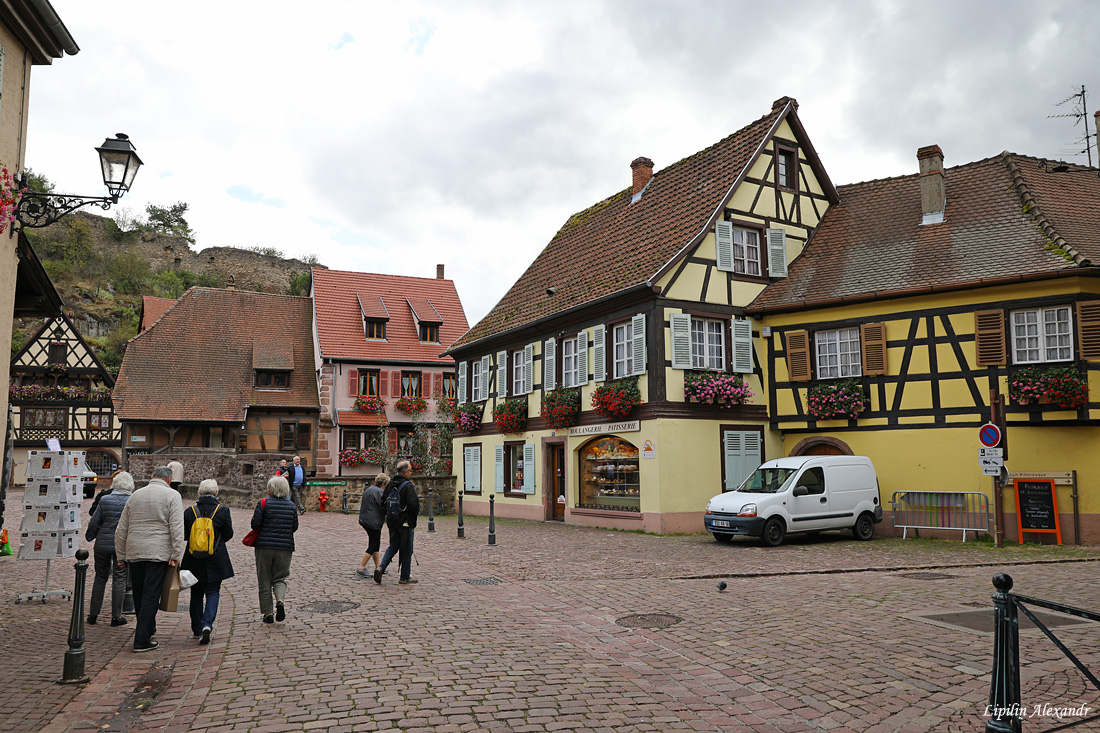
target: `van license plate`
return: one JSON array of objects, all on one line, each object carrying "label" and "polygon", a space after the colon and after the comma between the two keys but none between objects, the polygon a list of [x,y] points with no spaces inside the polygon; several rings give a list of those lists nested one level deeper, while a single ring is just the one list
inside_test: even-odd
[{"label": "van license plate", "polygon": [[730,522],[726,520],[712,520],[711,524],[714,527],[722,527],[726,528],[730,527]]}]

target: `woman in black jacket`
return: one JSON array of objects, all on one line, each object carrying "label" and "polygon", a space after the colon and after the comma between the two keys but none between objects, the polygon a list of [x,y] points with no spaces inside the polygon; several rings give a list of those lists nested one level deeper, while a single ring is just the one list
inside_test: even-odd
[{"label": "woman in black jacket", "polygon": [[[184,511],[184,535],[189,541],[180,569],[191,571],[199,580],[191,589],[190,611],[191,625],[194,637],[200,640],[199,644],[209,644],[219,604],[221,581],[233,577],[234,573],[225,543],[234,536],[229,508],[219,504],[217,497],[219,488],[215,479],[206,479],[199,484],[197,501],[192,507]],[[211,518],[215,537],[215,550],[209,558],[197,558],[192,555],[189,539],[194,522],[199,516]]]},{"label": "woman in black jacket", "polygon": [[[286,477],[277,476],[270,479],[267,484],[269,496],[257,504],[251,522],[251,528],[259,531],[254,544],[260,607],[264,623],[283,622],[286,617],[284,603],[294,547],[294,534],[298,528],[298,510],[289,499],[290,487]],[[272,613],[272,593],[275,599],[275,613]]]}]

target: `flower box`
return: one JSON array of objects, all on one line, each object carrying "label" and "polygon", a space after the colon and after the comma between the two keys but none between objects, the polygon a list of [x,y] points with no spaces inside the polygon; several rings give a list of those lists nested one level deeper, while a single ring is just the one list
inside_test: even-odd
[{"label": "flower box", "polygon": [[807,396],[807,413],[818,421],[837,419],[856,419],[864,409],[867,403],[862,386],[854,378],[833,383],[821,384],[810,387]]},{"label": "flower box", "polygon": [[1070,410],[1079,410],[1087,407],[1089,400],[1089,389],[1086,378],[1074,366],[1061,367],[1028,367],[1020,370],[1009,377],[1009,395],[1013,402],[1020,405],[1036,404],[1043,400],[1059,408]]},{"label": "flower box", "polygon": [[477,431],[481,428],[483,416],[483,405],[476,403],[466,403],[455,406],[453,420],[457,431],[465,433],[472,433]]},{"label": "flower box", "polygon": [[407,414],[415,416],[423,413],[428,409],[428,405],[426,401],[423,397],[402,397],[396,401],[395,405],[396,409]]},{"label": "flower box", "polygon": [[703,372],[689,372],[685,374],[684,392],[685,398],[704,404],[716,405],[723,408],[729,408],[746,403],[752,395],[741,374],[731,374],[720,372],[707,371]]},{"label": "flower box", "polygon": [[642,401],[638,384],[638,376],[624,378],[598,386],[593,392],[591,400],[592,407],[602,416],[611,420],[625,418]]},{"label": "flower box", "polygon": [[559,388],[544,394],[541,401],[541,416],[552,429],[562,429],[575,426],[580,409],[580,393],[578,389]]},{"label": "flower box", "polygon": [[516,434],[524,432],[526,428],[527,414],[528,407],[526,398],[520,398],[497,403],[493,409],[493,418],[498,431],[504,434]]},{"label": "flower box", "polygon": [[385,401],[381,396],[365,395],[359,395],[355,401],[355,407],[359,410],[368,413],[382,413],[385,409]]}]

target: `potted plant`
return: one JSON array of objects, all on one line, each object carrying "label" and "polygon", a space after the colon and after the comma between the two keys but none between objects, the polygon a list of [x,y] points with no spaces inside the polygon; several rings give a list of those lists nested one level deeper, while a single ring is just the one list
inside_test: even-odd
[{"label": "potted plant", "polygon": [[384,411],[385,407],[385,401],[382,397],[373,395],[358,395],[355,401],[355,407],[361,411],[369,413],[380,413]]},{"label": "potted plant", "polygon": [[16,187],[8,168],[4,165],[0,170],[0,233],[3,233],[14,219],[14,213],[23,192]]},{"label": "potted plant", "polygon": [[836,382],[816,385],[809,388],[807,396],[807,413],[817,420],[844,419],[856,419],[866,406],[866,402],[862,386],[854,378]]},{"label": "potted plant", "polygon": [[527,398],[521,398],[496,403],[493,409],[493,418],[498,431],[504,434],[517,434],[525,431],[527,416]]},{"label": "potted plant", "polygon": [[729,374],[721,372],[707,371],[703,372],[689,372],[685,375],[684,394],[686,399],[692,399],[699,403],[717,405],[723,408],[731,408],[736,405],[745,404],[752,395],[741,374]]},{"label": "potted plant", "polygon": [[1072,367],[1027,367],[1016,372],[1009,378],[1009,395],[1014,402],[1021,405],[1035,404],[1044,398],[1051,404],[1064,409],[1079,410],[1087,406],[1089,391],[1086,377]]},{"label": "potted plant", "polygon": [[559,388],[544,394],[541,401],[541,415],[550,427],[554,429],[561,429],[570,427],[576,424],[577,419],[580,409],[580,392],[576,389]]},{"label": "potted plant", "polygon": [[418,415],[426,411],[428,407],[426,400],[422,397],[402,397],[396,401],[395,406],[398,410],[407,414],[414,416]]},{"label": "potted plant", "polygon": [[465,433],[470,433],[478,431],[482,425],[483,405],[476,403],[463,403],[455,407],[454,412],[454,423],[457,431]]},{"label": "potted plant", "polygon": [[594,391],[591,400],[592,407],[601,415],[608,419],[620,419],[626,417],[641,401],[640,391],[638,387],[638,376],[624,378],[598,386]]}]

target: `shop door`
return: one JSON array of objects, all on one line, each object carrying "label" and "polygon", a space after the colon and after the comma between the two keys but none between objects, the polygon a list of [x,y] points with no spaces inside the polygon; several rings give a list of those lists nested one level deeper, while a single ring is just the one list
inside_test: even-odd
[{"label": "shop door", "polygon": [[565,450],[563,445],[550,445],[551,480],[552,492],[552,518],[556,521],[564,521],[566,502],[565,457]]}]

